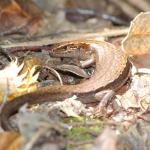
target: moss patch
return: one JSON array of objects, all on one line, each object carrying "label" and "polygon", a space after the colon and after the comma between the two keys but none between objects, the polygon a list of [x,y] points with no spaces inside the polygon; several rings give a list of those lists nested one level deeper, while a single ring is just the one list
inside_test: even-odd
[{"label": "moss patch", "polygon": [[[67,138],[74,143],[75,143],[77,144],[68,144],[67,149],[68,150],[72,150],[77,149],[77,146],[75,145],[79,145],[77,143],[81,143],[83,142],[90,141],[94,140],[96,136],[94,136],[95,134],[99,135],[102,131],[104,127],[102,123],[97,119],[85,118],[86,117],[81,117],[79,118],[67,118],[65,119],[65,123],[73,123],[71,124],[76,123],[74,124],[79,123],[83,124],[82,125],[78,126],[73,126],[70,130],[69,129],[66,133]],[[86,144],[84,145],[83,145],[82,149],[88,150],[90,146],[88,145],[90,144]],[[85,124],[89,122],[92,122],[96,124],[91,125],[87,125]]]}]

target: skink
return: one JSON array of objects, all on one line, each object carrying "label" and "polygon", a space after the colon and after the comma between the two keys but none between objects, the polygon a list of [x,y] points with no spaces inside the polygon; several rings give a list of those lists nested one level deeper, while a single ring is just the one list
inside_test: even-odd
[{"label": "skink", "polygon": [[91,77],[83,82],[76,85],[60,85],[43,87],[39,89],[34,92],[23,95],[15,98],[11,101],[8,101],[4,106],[2,110],[0,115],[0,119],[1,125],[4,130],[14,130],[9,121],[9,118],[13,115],[17,113],[20,107],[26,103],[30,104],[34,104],[41,103],[48,101],[52,102],[57,101],[61,101],[74,95],[77,95],[78,99],[84,103],[88,103],[94,100],[97,101],[95,94],[98,92],[109,89],[112,90],[116,91],[117,90],[125,83],[129,76],[130,72],[131,65],[126,55],[120,50],[116,49],[116,47],[108,43],[103,41],[89,40],[76,40],[74,41],[66,42],[62,44],[58,44],[63,48],[69,45],[80,45],[84,47],[88,50],[91,50],[94,54],[95,52],[95,57],[96,65],[95,70]]}]

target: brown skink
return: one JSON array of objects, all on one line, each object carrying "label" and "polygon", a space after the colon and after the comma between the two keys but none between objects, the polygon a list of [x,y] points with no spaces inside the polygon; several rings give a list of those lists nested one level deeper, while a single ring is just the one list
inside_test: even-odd
[{"label": "brown skink", "polygon": [[88,103],[92,100],[96,101],[95,94],[98,92],[109,89],[115,91],[125,83],[129,76],[131,65],[126,56],[122,51],[115,48],[116,47],[104,41],[86,40],[75,40],[77,41],[66,42],[59,46],[63,48],[68,45],[79,45],[95,53],[96,65],[95,71],[91,76],[90,78],[79,84],[75,85],[62,85],[49,86],[41,88],[34,92],[17,97],[10,101],[5,104],[1,112],[0,117],[1,125],[4,130],[14,130],[9,122],[9,118],[13,115],[18,112],[19,108],[26,103],[30,104],[34,104],[41,103],[48,101],[60,101],[70,97],[74,95],[77,95],[78,99],[84,103]]}]

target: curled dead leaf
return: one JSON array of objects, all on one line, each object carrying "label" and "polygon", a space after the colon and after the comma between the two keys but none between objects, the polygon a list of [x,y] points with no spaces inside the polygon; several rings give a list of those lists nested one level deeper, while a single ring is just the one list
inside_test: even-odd
[{"label": "curled dead leaf", "polygon": [[122,43],[122,47],[125,52],[130,55],[139,55],[150,54],[150,22],[150,12],[145,12],[147,13],[141,13],[135,17],[135,18],[132,22],[127,36],[126,37],[123,41]]}]

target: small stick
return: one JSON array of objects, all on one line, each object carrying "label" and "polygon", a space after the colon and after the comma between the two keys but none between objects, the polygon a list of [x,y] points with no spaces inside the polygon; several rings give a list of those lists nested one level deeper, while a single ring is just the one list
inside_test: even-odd
[{"label": "small stick", "polygon": [[92,39],[96,39],[102,37],[113,37],[125,35],[128,33],[128,29],[130,28],[125,28],[121,29],[105,29],[105,30],[101,32],[91,33],[77,33],[63,34],[63,38],[60,33],[59,35],[58,35],[52,38],[52,36],[51,35],[44,37],[40,37],[36,40],[34,41],[32,40],[23,42],[7,44],[8,45],[1,45],[1,49],[7,51],[13,52],[20,51],[28,50],[33,51],[37,51],[42,49],[47,50],[49,50],[51,45],[58,43],[69,41],[80,39],[87,38]]}]

